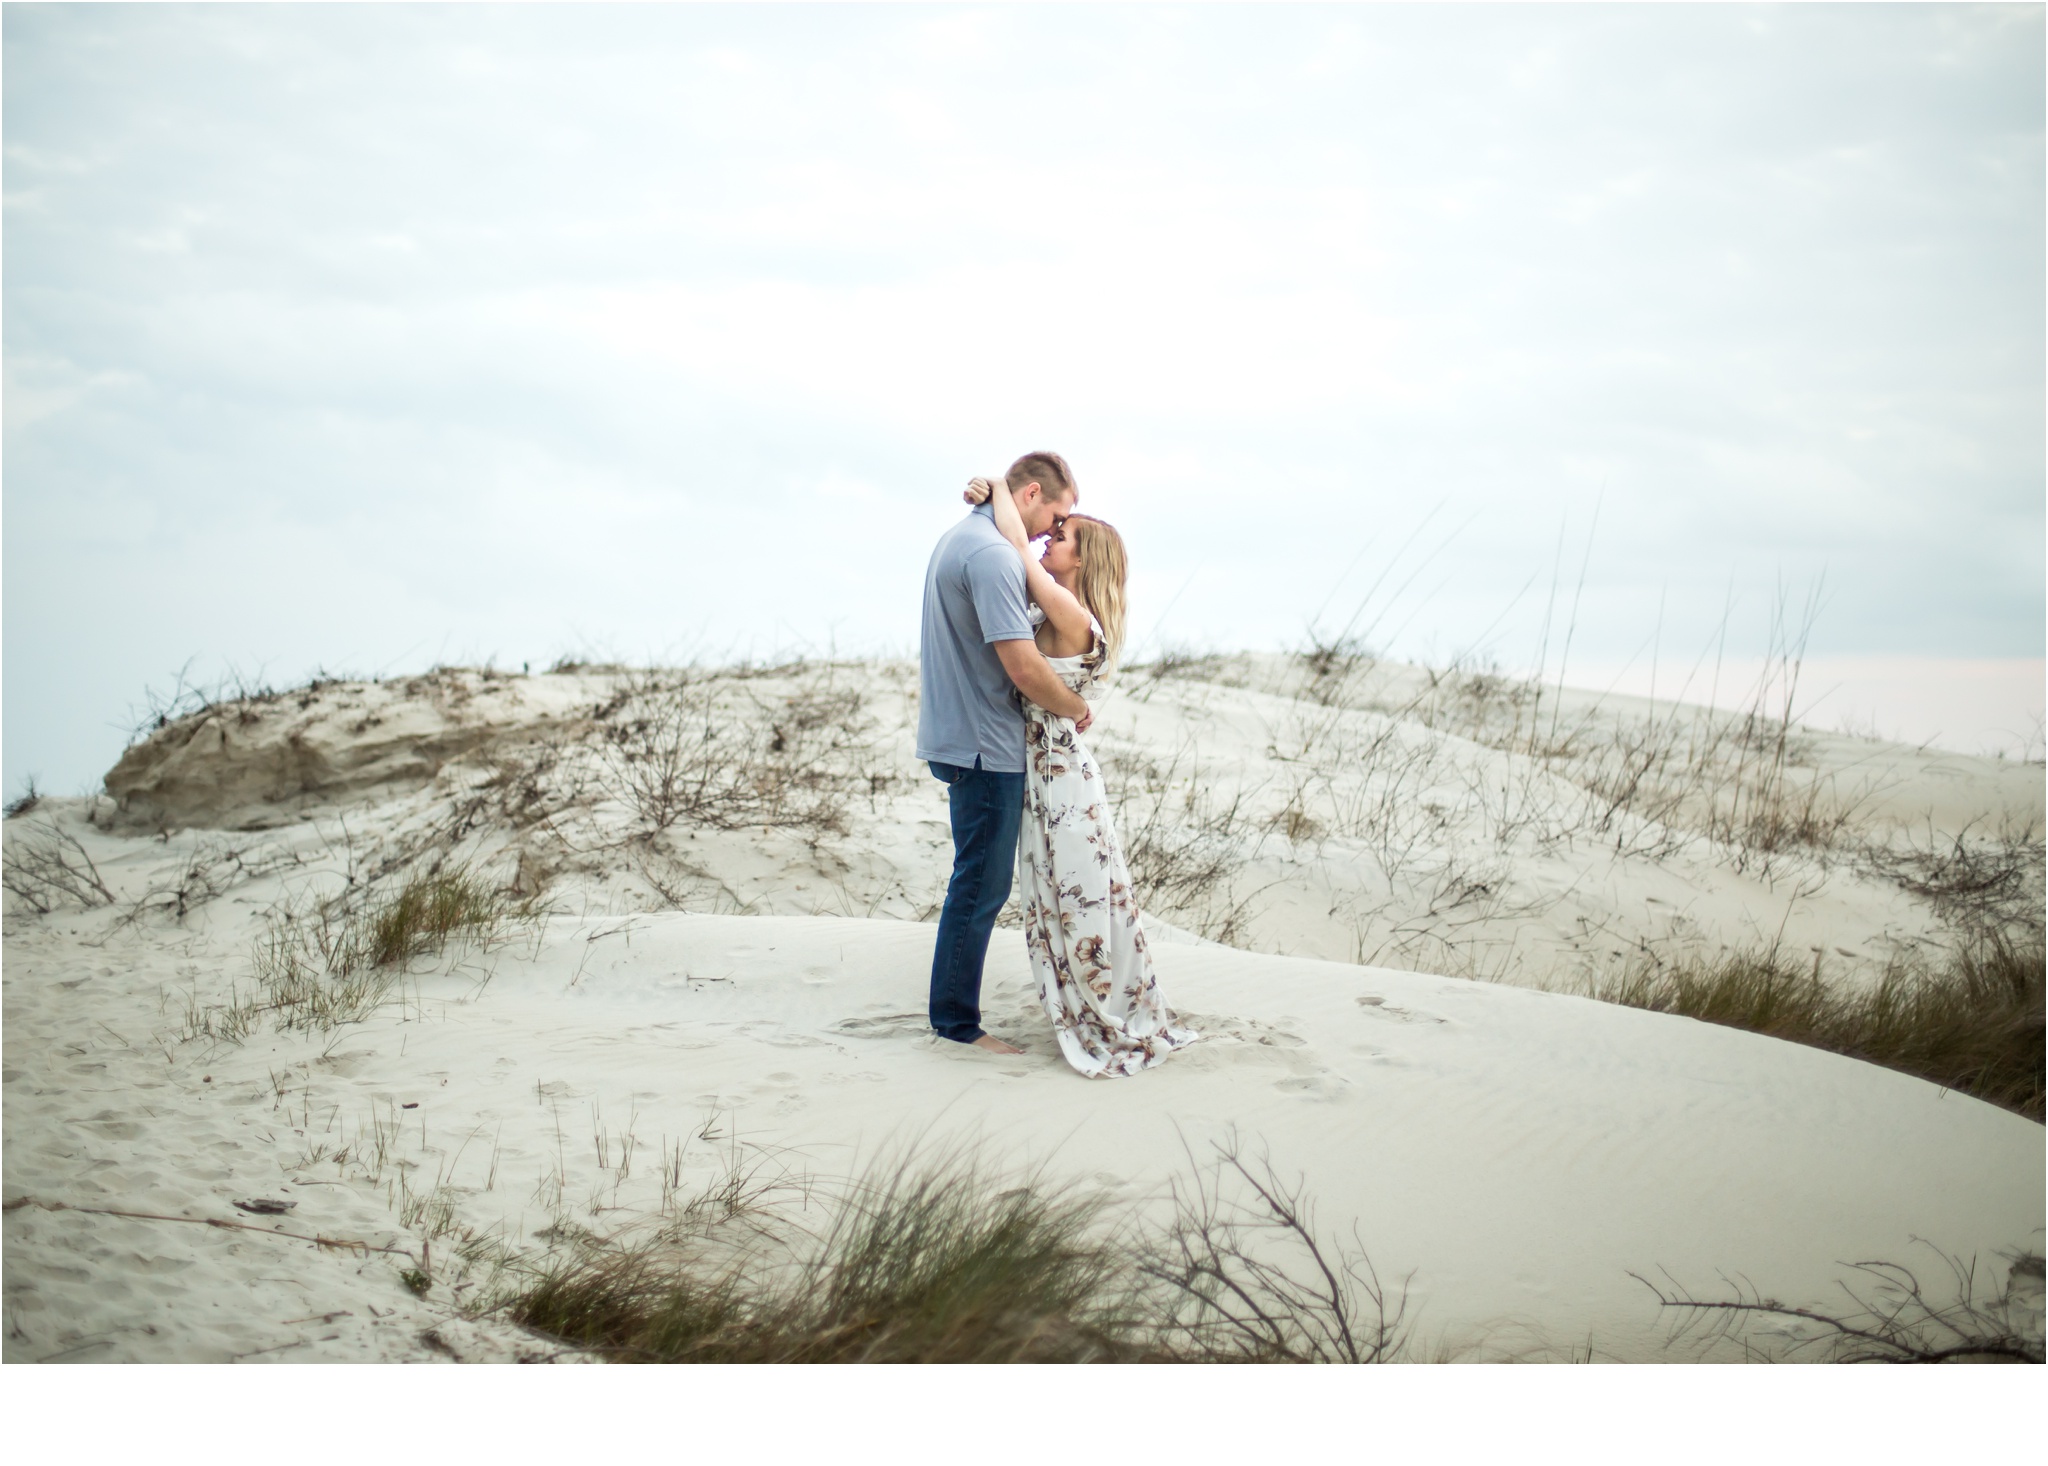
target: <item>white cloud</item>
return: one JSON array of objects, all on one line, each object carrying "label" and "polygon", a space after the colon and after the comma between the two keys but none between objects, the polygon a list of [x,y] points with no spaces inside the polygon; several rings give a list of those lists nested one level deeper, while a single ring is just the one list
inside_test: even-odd
[{"label": "white cloud", "polygon": [[[1260,643],[1295,634],[1372,535],[1391,545],[1438,503],[1467,528],[1386,624],[1444,652],[1481,635],[1568,527],[1575,547],[1601,504],[1587,600],[1586,654],[1625,658],[1661,599],[1676,639],[1711,626],[1733,575],[1758,635],[1773,583],[1826,572],[1837,593],[1818,634],[1841,652],[2023,658],[2040,654],[2043,396],[2042,16],[2037,8],[1718,8],[29,7],[9,10],[5,51],[7,767],[71,780],[111,760],[104,711],[193,652],[295,670],[462,646],[546,656],[574,636],[641,651],[701,633],[717,645],[832,626],[845,644],[904,646],[914,633],[919,542],[947,520],[960,479],[1035,445],[1067,451],[1091,501],[1131,537],[1140,628],[1168,609],[1175,635]],[[1492,638],[1510,661],[1534,647],[1526,602]]]}]

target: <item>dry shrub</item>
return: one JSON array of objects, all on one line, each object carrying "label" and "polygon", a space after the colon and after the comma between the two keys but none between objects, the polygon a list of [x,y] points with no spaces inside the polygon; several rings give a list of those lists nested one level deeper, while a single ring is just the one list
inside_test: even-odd
[{"label": "dry shrub", "polygon": [[[1454,814],[1440,800],[1451,795],[1440,786],[1458,772],[1444,742],[1390,717],[1347,717],[1331,712],[1303,713],[1293,720],[1286,743],[1273,749],[1289,766],[1294,788],[1282,816],[1299,809],[1301,818],[1285,818],[1285,824],[1360,842],[1370,851],[1391,889],[1409,865],[1439,855],[1450,842]],[[1467,783],[1456,795],[1464,807],[1456,812],[1487,817],[1482,792]]]},{"label": "dry shrub", "polygon": [[173,675],[173,685],[167,694],[145,686],[142,706],[130,708],[131,725],[128,743],[133,744],[151,733],[219,707],[239,706],[239,721],[254,721],[251,709],[290,696],[308,697],[333,680],[320,672],[302,687],[279,690],[266,681],[260,668],[252,677],[230,663],[219,678],[209,685],[188,680],[192,665],[190,660]]},{"label": "dry shrub", "polygon": [[120,924],[130,925],[153,913],[181,923],[188,915],[245,882],[269,876],[304,863],[298,853],[279,845],[210,838],[196,841],[182,866],[171,874],[151,881],[142,893],[129,902]]},{"label": "dry shrub", "polygon": [[1863,853],[1862,862],[1869,872],[1928,902],[1937,916],[1959,930],[1979,934],[2019,932],[2040,940],[2043,933],[2043,884],[2044,850],[2039,824],[2031,815],[2021,824],[2007,817],[1992,834],[1975,836],[1975,821],[1951,835],[1935,831],[1930,823],[1924,837],[1871,844]]},{"label": "dry shrub", "polygon": [[22,793],[0,806],[0,818],[11,820],[30,813],[42,802],[43,796],[34,778],[30,777],[25,782]]},{"label": "dry shrub", "polygon": [[1363,674],[1371,672],[1378,660],[1361,636],[1346,633],[1328,638],[1311,632],[1306,646],[1296,652],[1295,658],[1308,678],[1300,694],[1313,703],[1329,707],[1353,706],[1358,700],[1358,686]]},{"label": "dry shrub", "polygon": [[1210,939],[1229,945],[1240,939],[1253,914],[1251,902],[1257,893],[1240,894],[1235,886],[1247,863],[1259,829],[1247,810],[1248,794],[1241,788],[1226,798],[1214,790],[1191,749],[1183,748],[1164,764],[1134,749],[1104,762],[1127,866],[1147,911],[1182,924]]},{"label": "dry shrub", "polygon": [[[1845,1310],[1788,1305],[1745,1286],[1733,1299],[1703,1300],[1673,1281],[1662,1287],[1634,1273],[1657,1297],[1661,1307],[1674,1311],[1673,1343],[1689,1336],[1709,1344],[1718,1339],[1735,1340],[1751,1360],[1774,1362],[1804,1358],[1839,1363],[2044,1363],[2042,1296],[2043,1260],[2038,1251],[2004,1253],[2009,1265],[2003,1285],[1990,1292],[1980,1286],[1976,1262],[1936,1252],[1953,1276],[1947,1302],[1935,1302],[1912,1269],[1894,1262],[1863,1262],[1845,1265],[1852,1278],[1841,1283],[1851,1306]],[[1743,1334],[1747,1321],[1760,1317],[1772,1320],[1772,1334],[1794,1342],[1761,1347]]]},{"label": "dry shrub", "polygon": [[1141,1250],[1140,1273],[1154,1284],[1144,1330],[1154,1349],[1166,1358],[1191,1362],[1377,1363],[1397,1359],[1405,1349],[1406,1286],[1395,1292],[1384,1287],[1355,1235],[1350,1251],[1325,1244],[1313,1224],[1313,1209],[1301,1182],[1284,1183],[1263,1156],[1256,1169],[1246,1160],[1234,1133],[1216,1145],[1216,1162],[1174,1186],[1175,1216],[1163,1234],[1148,1239]]},{"label": "dry shrub", "polygon": [[1541,715],[1541,688],[1488,673],[1431,673],[1428,694],[1400,712],[1428,726],[1530,760],[1582,790],[1584,799],[1559,822],[1557,837],[1602,839],[1622,853],[1658,858],[1670,854],[1696,835],[1706,837],[1719,857],[1735,869],[1769,876],[1780,857],[1793,854],[1827,856],[1843,848],[1876,791],[1870,782],[1845,787],[1836,777],[1807,767],[1812,747],[1794,721],[1790,687],[1796,686],[1796,664],[1782,660],[1763,678],[1744,712],[1730,713],[1675,702],[1639,716],[1597,704],[1566,720],[1553,696],[1547,720]]},{"label": "dry shrub", "polygon": [[0,885],[29,911],[44,915],[70,902],[86,909],[113,904],[115,897],[79,839],[50,819],[12,835],[0,860]]},{"label": "dry shrub", "polygon": [[1130,695],[1141,701],[1147,701],[1160,685],[1175,680],[1215,681],[1224,670],[1227,658],[1221,653],[1169,645],[1161,648],[1148,660],[1126,664],[1121,675]]},{"label": "dry shrub", "polygon": [[[653,672],[630,675],[597,714],[604,727],[600,783],[630,808],[648,833],[685,823],[716,829],[779,827],[843,835],[847,829],[845,807],[854,797],[872,799],[898,777],[878,759],[860,677],[842,681],[843,667],[828,663],[791,669]],[[796,686],[779,698],[752,685],[770,677],[788,677]]]},{"label": "dry shrub", "polygon": [[1801,971],[1770,951],[1658,968],[1638,967],[1615,980],[1593,984],[1590,994],[1607,1001],[1719,1023],[1842,1053],[1960,1090],[2040,1121],[2044,1116],[2044,955],[2040,943],[2022,949],[1994,935],[1935,962],[1897,959],[1868,987],[1835,989],[1822,981],[1817,967]]},{"label": "dry shrub", "polygon": [[[1843,851],[1876,790],[1868,783],[1851,786],[1808,766],[1812,744],[1798,724],[1800,677],[1819,599],[1795,608],[1781,593],[1773,612],[1769,656],[1741,711],[1731,713],[1665,700],[1640,715],[1598,702],[1566,714],[1562,668],[1555,683],[1503,674],[1497,667],[1422,668],[1420,684],[1405,675],[1386,676],[1365,642],[1378,620],[1333,636],[1312,634],[1292,658],[1300,680],[1284,690],[1302,706],[1304,735],[1293,760],[1326,773],[1360,767],[1369,775],[1361,789],[1384,780],[1412,752],[1392,743],[1349,750],[1328,746],[1344,736],[1339,720],[1318,711],[1386,714],[1390,724],[1415,723],[1519,758],[1578,787],[1576,806],[1538,820],[1532,831],[1543,844],[1587,838],[1605,840],[1621,853],[1660,858],[1704,835],[1719,858],[1739,871],[1771,878],[1787,856],[1800,877],[1810,876],[1811,860]],[[1491,824],[1501,849],[1531,821],[1511,811],[1501,821],[1478,800],[1469,802]],[[1380,833],[1402,822],[1377,809],[1358,808],[1347,824]],[[1320,824],[1345,834],[1347,821],[1304,807]],[[1394,851],[1405,859],[1416,842],[1404,833]],[[1193,659],[1184,675],[1201,675]]]}]

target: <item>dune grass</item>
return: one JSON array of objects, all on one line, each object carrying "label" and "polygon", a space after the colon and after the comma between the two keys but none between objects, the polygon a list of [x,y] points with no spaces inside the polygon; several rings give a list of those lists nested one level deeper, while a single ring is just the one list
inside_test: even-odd
[{"label": "dune grass", "polygon": [[366,1018],[384,1002],[411,962],[461,946],[487,950],[539,915],[535,902],[507,894],[467,866],[454,865],[412,874],[390,895],[351,907],[280,913],[256,945],[255,970],[262,995],[249,1000],[250,1016],[268,1011],[279,1028],[327,1029]]},{"label": "dune grass", "polygon": [[1126,1357],[1113,1303],[1124,1264],[1093,1228],[1101,1209],[1089,1201],[1028,1184],[999,1190],[988,1175],[968,1167],[942,1167],[899,1173],[851,1190],[838,1204],[815,1251],[777,1272],[756,1257],[709,1256],[695,1227],[669,1228],[635,1244],[591,1246],[557,1261],[518,1295],[509,1312],[521,1324],[629,1362],[1081,1362]]},{"label": "dune grass", "polygon": [[490,1306],[527,1327],[622,1362],[981,1363],[1379,1361],[1403,1349],[1402,1301],[1388,1299],[1362,1258],[1330,1248],[1311,1229],[1299,1186],[1284,1186],[1268,1164],[1246,1162],[1232,1140],[1200,1182],[1174,1190],[1172,1220],[1150,1229],[1112,1211],[1105,1199],[1029,1177],[1019,1180],[963,1156],[888,1161],[824,1202],[817,1230],[796,1228],[788,1215],[746,1217],[752,1236],[775,1238],[775,1248],[735,1247],[687,1210],[637,1238],[585,1239],[502,1290]]},{"label": "dune grass", "polygon": [[341,959],[345,964],[390,967],[443,950],[452,938],[479,938],[493,932],[511,912],[508,899],[466,869],[453,868],[427,874],[406,882],[392,899],[363,913],[359,924],[346,932],[344,940],[355,945]]},{"label": "dune grass", "polygon": [[1988,937],[1935,963],[1895,961],[1869,986],[1832,988],[1815,968],[1802,970],[1774,952],[1732,955],[1721,959],[1634,970],[1591,987],[1590,996],[1631,1006],[1688,1016],[1831,1050],[1960,1090],[2039,1121],[2044,1118],[2044,953],[2041,945],[2020,946],[2003,937]]},{"label": "dune grass", "polygon": [[[819,1206],[808,1182],[803,1209],[764,1200],[798,1191],[739,1171],[641,1233],[602,1238],[573,1225],[552,1229],[570,1245],[537,1263],[499,1256],[481,1313],[496,1314],[613,1363],[1367,1363],[1488,1357],[1483,1340],[1417,1349],[1407,1318],[1407,1279],[1384,1287],[1361,1247],[1334,1248],[1317,1231],[1301,1184],[1283,1185],[1268,1162],[1247,1162],[1233,1137],[1217,1144],[1214,1162],[1173,1183],[1170,1209],[1156,1220],[1033,1176],[1019,1180],[965,1156],[889,1161]],[[1721,1299],[1636,1274],[1674,1320],[1670,1343],[1735,1344],[1744,1359],[1919,1363],[2041,1361],[2039,1252],[2016,1249],[2003,1287],[1974,1260],[1940,1254],[1955,1276],[1946,1292],[1925,1288],[1911,1269],[1891,1261],[1848,1264],[1841,1299],[1809,1305],[1783,1303],[1748,1289]],[[1590,1341],[1566,1354],[1523,1351],[1500,1358],[1594,1358]]]},{"label": "dune grass", "polygon": [[389,1000],[412,962],[459,946],[488,950],[540,915],[536,902],[505,893],[466,866],[446,866],[409,875],[393,893],[356,902],[314,903],[274,911],[253,949],[254,986],[246,993],[235,984],[226,1002],[202,1001],[196,989],[187,997],[179,1038],[242,1043],[267,1015],[278,1030],[327,1030],[366,1019]]}]

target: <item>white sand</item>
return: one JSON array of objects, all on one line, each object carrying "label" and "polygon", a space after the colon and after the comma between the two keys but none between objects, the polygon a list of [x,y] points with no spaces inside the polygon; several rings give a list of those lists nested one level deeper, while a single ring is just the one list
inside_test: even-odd
[{"label": "white sand", "polygon": [[[904,1138],[979,1137],[987,1153],[1157,1208],[1165,1182],[1231,1130],[1308,1184],[1327,1234],[1360,1237],[1382,1279],[1404,1278],[1424,1342],[1472,1356],[1694,1357],[1631,1270],[1727,1297],[1726,1275],[1791,1303],[1833,1301],[1845,1261],[1895,1259],[1947,1277],[1929,1246],[2002,1274],[2001,1250],[2042,1247],[2042,1127],[1976,1100],[1855,1061],[1731,1030],[1510,985],[1320,959],[1355,956],[1366,895],[1458,965],[1536,983],[1643,941],[1737,947],[1778,925],[1805,946],[1876,955],[1941,937],[1937,915],[1893,885],[1835,862],[1741,872],[1703,843],[1636,856],[1582,837],[1504,845],[1463,805],[1490,769],[1535,791],[1557,775],[1466,738],[1403,724],[1434,762],[1403,800],[1449,802],[1417,861],[1490,854],[1515,896],[1430,930],[1426,885],[1392,879],[1358,839],[1272,840],[1232,877],[1265,891],[1235,950],[1156,927],[1162,983],[1207,1042],[1137,1080],[1088,1083],[1064,1068],[1033,1005],[1019,933],[998,931],[984,997],[990,1027],[1028,1050],[1006,1061],[933,1039],[921,1017],[936,903],[947,855],[940,788],[908,763],[901,670],[867,676],[866,738],[902,779],[852,806],[846,832],[676,829],[648,848],[616,846],[580,864],[557,845],[479,825],[460,850],[545,889],[556,913],[529,945],[422,967],[405,1002],[331,1033],[256,1031],[239,1045],[179,1039],[188,1002],[218,1004],[249,983],[249,946],[280,895],[340,885],[344,823],[358,860],[445,813],[486,772],[473,760],[554,729],[574,741],[606,694],[607,678],[468,679],[461,697],[424,685],[335,688],[190,740],[184,785],[145,769],[173,831],[157,839],[131,779],[127,823],[112,829],[113,802],[53,801],[4,827],[10,852],[53,818],[88,850],[122,904],[8,916],[5,943],[5,1196],[47,1203],[224,1220],[406,1250],[365,1255],[241,1231],[21,1205],[4,1218],[8,1361],[559,1358],[516,1327],[465,1322],[445,1280],[420,1299],[402,1285],[428,1224],[407,1201],[436,1193],[464,1227],[534,1249],[561,1213],[602,1232],[658,1207],[662,1154],[681,1142],[685,1188],[714,1179],[735,1143],[818,1175],[841,1175]],[[1168,682],[1104,708],[1104,750],[1165,760],[1198,728],[1204,793],[1284,775],[1276,735],[1319,711],[1270,678],[1264,687]],[[1882,813],[1948,828],[2040,807],[2041,768],[1816,737],[1804,757],[1880,773]],[[245,867],[297,858],[176,915],[167,896],[134,921],[128,905],[230,838],[200,822],[270,827],[236,837]],[[617,804],[595,796],[569,834],[627,827]],[[231,1203],[259,1196],[296,1201],[289,1218],[246,1216]],[[744,915],[664,910],[650,878],[687,903]],[[381,1166],[361,1159],[379,1123],[387,1127]],[[1337,720],[1365,729],[1388,715],[1354,707]]]}]

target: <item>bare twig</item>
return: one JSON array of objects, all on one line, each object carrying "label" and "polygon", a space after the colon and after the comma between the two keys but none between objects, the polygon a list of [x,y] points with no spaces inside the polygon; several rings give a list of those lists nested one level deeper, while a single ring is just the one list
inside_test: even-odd
[{"label": "bare twig", "polygon": [[1815,1350],[1834,1362],[1939,1363],[1962,1360],[2044,1363],[2041,1304],[2042,1261],[2038,1253],[2006,1253],[2011,1265],[2003,1290],[1987,1298],[1979,1296],[1975,1262],[1937,1253],[1953,1273],[1954,1301],[1937,1305],[1928,1298],[1917,1275],[1899,1263],[1871,1261],[1843,1264],[1861,1285],[1846,1279],[1840,1285],[1853,1307],[1842,1314],[1763,1297],[1752,1286],[1727,1299],[1700,1299],[1673,1281],[1669,1291],[1632,1272],[1657,1298],[1661,1308],[1677,1311],[1673,1342],[1692,1334],[1731,1339],[1756,1357],[1773,1357],[1740,1334],[1741,1319],[1756,1316],[1793,1320],[1813,1327],[1812,1335],[1786,1346],[1784,1358]]},{"label": "bare twig", "polygon": [[303,1234],[222,1219],[182,1217],[111,1208],[84,1206],[28,1196],[21,1196],[7,1200],[0,1209],[9,1212],[31,1205],[43,1210],[54,1212],[67,1211],[124,1218],[201,1225],[219,1229],[248,1231],[260,1235],[311,1242],[323,1249],[403,1255],[417,1260],[417,1255],[405,1248],[378,1245],[356,1240],[331,1238],[315,1234]]},{"label": "bare twig", "polygon": [[0,884],[37,914],[47,914],[69,899],[88,909],[113,903],[116,898],[78,838],[52,821],[44,821],[10,840],[1,863]]}]

